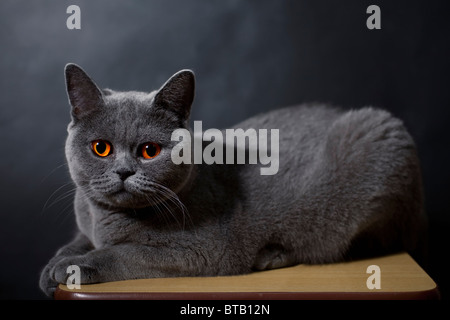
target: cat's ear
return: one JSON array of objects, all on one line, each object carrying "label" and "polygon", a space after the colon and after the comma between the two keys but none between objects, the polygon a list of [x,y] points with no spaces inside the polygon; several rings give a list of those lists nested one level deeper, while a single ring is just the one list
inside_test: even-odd
[{"label": "cat's ear", "polygon": [[195,88],[195,74],[190,70],[181,70],[172,76],[161,88],[156,94],[154,101],[155,107],[164,108],[173,112],[179,116],[183,120],[187,120],[189,117],[191,106],[194,98]]},{"label": "cat's ear", "polygon": [[102,92],[93,81],[80,67],[75,64],[67,64],[65,67],[66,88],[70,104],[72,107],[72,115],[73,119],[80,119],[89,114],[103,105],[103,96]]}]

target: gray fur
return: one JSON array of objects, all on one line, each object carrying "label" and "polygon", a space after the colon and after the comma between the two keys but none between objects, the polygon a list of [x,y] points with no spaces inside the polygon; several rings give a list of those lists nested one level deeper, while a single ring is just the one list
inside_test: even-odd
[{"label": "gray fur", "polygon": [[[59,250],[42,272],[40,286],[48,295],[52,295],[58,283],[66,283],[68,265],[78,265],[81,269],[81,284],[139,278],[230,275],[303,263],[329,263],[356,256],[361,253],[375,254],[396,250],[417,250],[425,223],[420,172],[414,143],[401,122],[385,111],[369,108],[352,111],[345,111],[321,105],[305,105],[281,109],[253,117],[235,126],[235,128],[280,128],[280,166],[277,175],[260,176],[259,165],[174,165],[170,157],[170,150],[177,142],[171,141],[171,132],[177,128],[187,127],[189,114],[194,95],[194,75],[186,69],[174,75],[160,90],[149,93],[101,91],[79,67],[70,63],[66,68],[67,89],[72,111],[72,121],[68,128],[66,154],[71,176],[77,187],[74,205],[79,232],[73,241]],[[145,162],[137,156],[139,145],[149,141],[159,143],[162,147],[160,156]],[[107,158],[96,157],[90,149],[90,142],[97,139],[109,140],[113,145],[113,153]],[[122,183],[120,172],[127,172],[128,178]]]}]

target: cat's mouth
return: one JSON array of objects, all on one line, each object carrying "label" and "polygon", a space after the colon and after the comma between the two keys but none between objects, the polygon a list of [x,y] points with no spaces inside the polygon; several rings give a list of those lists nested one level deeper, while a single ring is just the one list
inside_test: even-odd
[{"label": "cat's mouth", "polygon": [[108,187],[97,188],[91,185],[91,188],[99,199],[98,200],[111,206],[122,208],[133,209],[155,206],[157,206],[169,199],[174,198],[179,199],[170,189],[156,183],[137,184],[137,183],[130,181],[118,181],[115,183],[109,183]]},{"label": "cat's mouth", "polygon": [[142,192],[137,191],[135,188],[127,187],[125,183],[122,187],[118,188],[113,192],[107,194],[106,196],[108,200],[111,204],[126,208],[140,208],[154,205],[152,198],[151,193],[147,194]]}]

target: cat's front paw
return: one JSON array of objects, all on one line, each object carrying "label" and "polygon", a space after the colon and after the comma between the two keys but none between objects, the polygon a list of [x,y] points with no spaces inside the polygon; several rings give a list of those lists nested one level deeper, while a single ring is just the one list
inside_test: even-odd
[{"label": "cat's front paw", "polygon": [[40,277],[39,286],[42,291],[49,297],[53,297],[55,291],[58,284],[58,283],[52,276],[52,271],[54,267],[54,265],[52,264],[48,264],[43,270]]},{"label": "cat's front paw", "polygon": [[76,256],[74,257],[68,257],[55,264],[52,271],[53,277],[54,280],[59,283],[66,284],[68,279],[73,275],[75,280],[79,280],[79,284],[88,284],[102,282],[101,275],[97,266],[91,261],[84,256]]}]

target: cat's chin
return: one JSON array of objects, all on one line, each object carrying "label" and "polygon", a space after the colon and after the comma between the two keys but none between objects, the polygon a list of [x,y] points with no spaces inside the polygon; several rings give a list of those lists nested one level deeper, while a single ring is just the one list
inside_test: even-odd
[{"label": "cat's chin", "polygon": [[96,202],[102,205],[110,208],[125,209],[139,209],[147,207],[154,205],[149,199],[144,196],[140,195],[136,195],[124,189],[112,193],[106,194],[96,197]]}]

